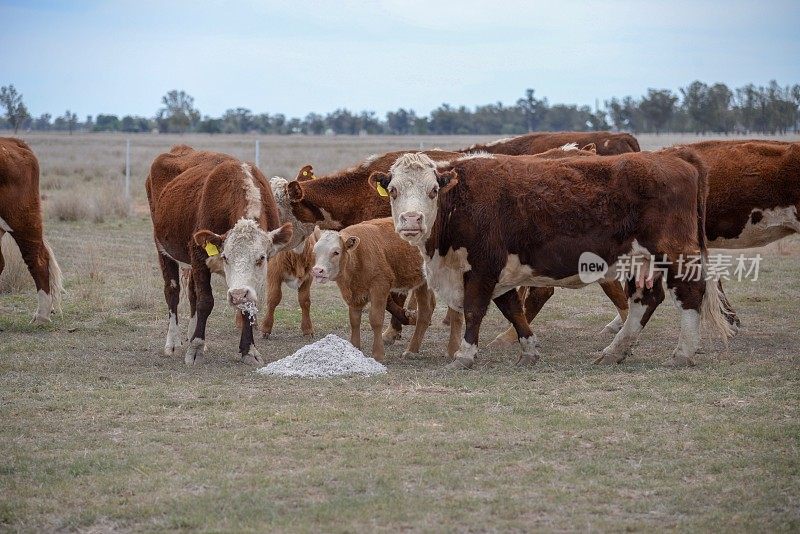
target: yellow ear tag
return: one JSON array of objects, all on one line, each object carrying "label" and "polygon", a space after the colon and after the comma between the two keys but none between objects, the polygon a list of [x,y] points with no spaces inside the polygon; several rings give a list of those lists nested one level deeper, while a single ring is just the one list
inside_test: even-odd
[{"label": "yellow ear tag", "polygon": [[307,176],[308,175],[308,171],[303,171],[302,174],[303,176]]},{"label": "yellow ear tag", "polygon": [[379,183],[376,182],[376,189],[379,195],[383,197],[388,197],[389,195],[385,188]]},{"label": "yellow ear tag", "polygon": [[217,247],[213,243],[209,242],[204,247],[209,257],[215,256],[219,254],[219,251]]}]

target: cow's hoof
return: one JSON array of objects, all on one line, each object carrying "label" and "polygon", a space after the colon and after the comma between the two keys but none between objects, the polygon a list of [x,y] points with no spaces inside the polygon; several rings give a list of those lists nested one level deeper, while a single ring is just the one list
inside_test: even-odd
[{"label": "cow's hoof", "polygon": [[302,337],[306,339],[311,339],[315,336],[315,332],[313,330],[311,331],[306,331],[302,332]]},{"label": "cow's hoof", "polygon": [[401,339],[401,333],[391,329],[383,333],[382,338],[383,342],[385,346],[391,346],[396,341]]},{"label": "cow's hoof", "polygon": [[172,342],[167,342],[164,348],[163,353],[165,357],[170,357],[174,356],[176,351],[178,347],[182,346],[182,342],[176,340]]},{"label": "cow's hoof", "polygon": [[626,358],[628,354],[620,354],[603,352],[599,357],[594,360],[594,364],[599,365],[610,365],[619,364],[623,362]]},{"label": "cow's hoof", "polygon": [[37,326],[49,324],[52,322],[49,316],[42,316],[38,314],[35,314],[31,320],[31,324]]},{"label": "cow's hoof", "polygon": [[461,357],[457,357],[444,368],[449,371],[472,369],[471,368],[473,367],[475,360],[472,358]]},{"label": "cow's hoof", "polygon": [[415,360],[418,360],[423,358],[422,354],[419,352],[413,352],[409,350],[407,350],[403,352],[403,358]]},{"label": "cow's hoof", "polygon": [[685,356],[679,355],[674,355],[664,363],[665,366],[670,367],[676,368],[681,367],[692,367],[697,364],[690,358]]},{"label": "cow's hoof", "polygon": [[539,353],[530,354],[522,353],[518,358],[515,365],[520,366],[533,366],[539,361],[540,357]]},{"label": "cow's hoof", "polygon": [[271,333],[272,332],[262,332],[262,338],[265,339],[270,339]]},{"label": "cow's hoof", "polygon": [[204,359],[205,343],[203,339],[195,338],[190,343],[185,354],[185,364],[189,366],[196,365],[202,363]]},{"label": "cow's hoof", "polygon": [[254,347],[251,347],[250,351],[247,355],[242,355],[241,360],[244,364],[255,366],[263,366],[264,363],[259,353],[255,349]]}]

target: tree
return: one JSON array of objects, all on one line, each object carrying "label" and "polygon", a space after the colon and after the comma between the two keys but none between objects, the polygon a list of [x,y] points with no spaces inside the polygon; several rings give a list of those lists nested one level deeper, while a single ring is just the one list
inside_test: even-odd
[{"label": "tree", "polygon": [[157,118],[160,131],[165,132],[169,132],[184,133],[199,121],[200,113],[194,107],[194,98],[183,91],[173,90],[167,93],[162,99],[163,108],[158,111]]},{"label": "tree", "polygon": [[517,105],[523,113],[528,132],[533,132],[538,128],[547,112],[548,104],[547,99],[539,100],[534,97],[535,90],[528,88],[525,93],[525,97],[518,100]]},{"label": "tree", "polygon": [[72,134],[78,123],[78,119],[77,114],[73,113],[68,109],[63,116],[56,119],[55,123],[56,129],[61,129],[59,130],[67,129],[70,135]]},{"label": "tree", "polygon": [[15,135],[22,124],[30,119],[30,115],[26,107],[22,101],[22,94],[19,94],[13,84],[0,88],[0,102],[6,111],[6,119],[13,128]]},{"label": "tree", "polygon": [[36,130],[45,131],[51,129],[51,124],[52,116],[48,113],[44,113],[34,120],[33,128]]},{"label": "tree", "polygon": [[648,93],[640,102],[639,107],[644,117],[654,129],[656,134],[659,134],[672,116],[675,109],[675,105],[678,100],[677,96],[674,96],[670,90],[666,89],[662,90],[648,89]]}]

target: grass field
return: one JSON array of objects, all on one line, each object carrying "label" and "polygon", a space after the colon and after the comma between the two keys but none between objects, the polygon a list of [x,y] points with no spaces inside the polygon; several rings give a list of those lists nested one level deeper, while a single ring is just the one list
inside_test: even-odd
[{"label": "grass field", "polygon": [[[534,324],[544,358],[533,369],[513,367],[518,351],[481,351],[475,371],[443,373],[446,334],[439,309],[419,360],[402,359],[403,343],[387,348],[389,374],[376,378],[305,380],[262,377],[235,360],[238,338],[218,280],[214,283],[217,304],[208,326],[209,361],[193,369],[161,354],[168,321],[142,185],[151,158],[181,141],[252,159],[252,136],[142,136],[133,138],[133,206],[118,206],[124,168],[124,137],[109,135],[26,135],[41,161],[47,233],[67,278],[64,312],[45,328],[28,326],[36,301],[31,282],[8,271],[0,282],[0,437],[0,531],[260,530],[341,531],[633,530],[796,531],[800,528],[800,369],[798,355],[800,299],[800,240],[792,238],[766,248],[758,281],[730,282],[725,287],[744,324],[727,349],[717,340],[706,340],[696,368],[673,370],[662,366],[676,344],[678,314],[669,302],[658,309],[631,358],[618,367],[595,367],[591,359],[610,341],[597,333],[614,315],[600,288],[558,291]],[[348,165],[373,152],[405,147],[457,147],[477,141],[473,138],[290,138],[261,138],[261,166],[266,174],[293,175],[302,164],[313,163],[319,175]],[[257,340],[259,350],[272,362],[303,346],[295,292],[286,288],[272,340]],[[334,285],[314,286],[312,316],[318,337],[331,331],[346,337],[347,313]],[[506,326],[494,308],[481,329],[484,345]],[[693,138],[642,136],[643,149]],[[79,204],[78,215],[65,217],[71,202]],[[371,341],[365,320],[365,346]]]}]

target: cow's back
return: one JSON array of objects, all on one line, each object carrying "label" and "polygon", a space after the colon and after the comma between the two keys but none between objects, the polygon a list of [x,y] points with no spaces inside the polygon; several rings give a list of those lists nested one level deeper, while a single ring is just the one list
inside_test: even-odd
[{"label": "cow's back", "polygon": [[641,151],[638,142],[632,135],[625,133],[603,132],[543,132],[526,134],[481,145],[475,145],[466,151],[483,151],[496,154],[510,155],[514,156],[539,154],[552,149],[575,143],[579,149],[594,142],[598,155],[614,155]]},{"label": "cow's back", "polygon": [[30,148],[24,141],[14,138],[0,138],[0,218],[5,219],[7,224],[12,224],[12,218],[15,224],[29,224],[35,226],[41,226],[41,212],[39,194],[39,166],[38,161]]}]

